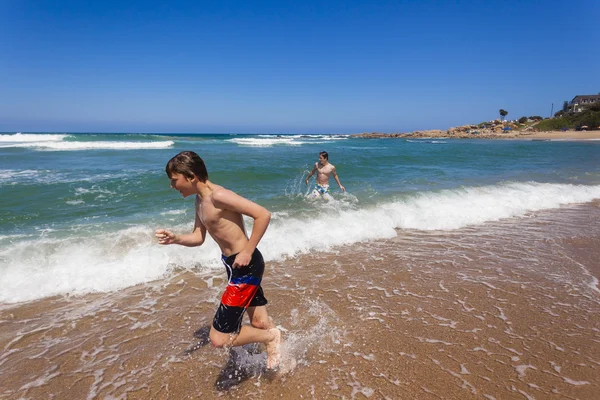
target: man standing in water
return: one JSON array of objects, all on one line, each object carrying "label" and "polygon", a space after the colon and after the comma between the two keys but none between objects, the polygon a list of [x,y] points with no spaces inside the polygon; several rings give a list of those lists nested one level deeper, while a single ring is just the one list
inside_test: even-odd
[{"label": "man standing in water", "polygon": [[326,200],[330,200],[332,198],[329,194],[329,179],[332,174],[333,176],[342,191],[345,192],[345,188],[341,183],[337,174],[335,166],[328,162],[328,153],[324,151],[319,153],[319,160],[308,175],[305,181],[307,185],[310,177],[317,171],[316,186],[309,197],[317,199],[315,198],[321,197]]},{"label": "man standing in water", "polygon": [[[266,306],[267,302],[260,285],[264,269],[263,257],[256,247],[267,229],[271,215],[269,211],[259,205],[209,181],[204,161],[194,152],[184,151],[175,156],[167,163],[166,172],[170,179],[172,188],[179,191],[184,198],[192,194],[196,195],[195,210],[196,208],[194,230],[188,234],[177,234],[165,229],[156,229],[155,235],[161,245],[177,244],[190,247],[203,245],[207,231],[220,247],[222,254],[222,261],[226,268],[228,276],[228,284],[222,297],[220,305],[214,317],[209,337],[214,347],[241,346],[250,343],[260,342],[266,344],[267,356],[267,368],[274,369],[279,366],[281,334],[267,315]],[[249,239],[246,234],[242,214],[253,218],[254,223]],[[242,325],[243,314],[247,310],[251,325]]]}]

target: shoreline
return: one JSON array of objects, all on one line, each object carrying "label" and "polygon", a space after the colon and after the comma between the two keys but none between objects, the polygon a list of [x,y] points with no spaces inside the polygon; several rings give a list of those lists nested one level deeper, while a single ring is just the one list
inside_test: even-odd
[{"label": "shoreline", "polygon": [[526,218],[505,220],[451,232],[405,231],[396,237],[362,243],[360,247],[346,246],[268,263],[264,284],[270,315],[284,331],[282,367],[275,377],[262,373],[259,354],[211,349],[198,333],[209,326],[226,280],[224,271],[196,272],[182,269],[172,276],[114,292],[42,299],[0,310],[0,346],[5,350],[0,367],[0,398],[126,397],[130,399],[203,397],[208,399],[257,397],[264,398],[350,398],[360,395],[377,398],[502,398],[594,399],[600,385],[597,373],[598,345],[598,258],[600,246],[599,203],[594,203],[537,212]]},{"label": "shoreline", "polygon": [[600,140],[600,130],[590,131],[546,131],[542,132],[522,131],[512,131],[509,133],[504,133],[494,132],[488,129],[481,129],[474,133],[459,131],[426,130],[407,133],[380,133],[376,132],[356,134],[351,136],[355,137],[371,139],[388,138],[421,139],[433,138],[454,139],[507,139],[530,140]]}]

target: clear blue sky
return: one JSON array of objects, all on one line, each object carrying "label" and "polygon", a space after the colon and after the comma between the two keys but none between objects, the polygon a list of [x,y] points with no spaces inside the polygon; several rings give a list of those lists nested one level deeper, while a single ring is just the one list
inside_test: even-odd
[{"label": "clear blue sky", "polygon": [[546,117],[576,95],[600,93],[600,1],[364,1],[138,1],[0,0],[0,132],[57,131],[61,132],[354,133],[367,131],[400,132],[418,129],[440,129],[497,118],[500,107],[508,111],[508,118],[537,115]]}]

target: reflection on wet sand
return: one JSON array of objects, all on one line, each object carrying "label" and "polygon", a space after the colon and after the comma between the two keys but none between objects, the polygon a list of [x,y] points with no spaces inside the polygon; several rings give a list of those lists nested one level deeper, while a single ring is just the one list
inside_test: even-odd
[{"label": "reflection on wet sand", "polygon": [[173,277],[113,293],[91,295],[75,298],[52,298],[21,305],[3,306],[0,312],[0,398],[115,398],[144,399],[221,398],[292,398],[489,399],[593,399],[600,390],[600,291],[597,286],[600,273],[600,209],[597,203],[532,214],[520,220],[508,220],[450,232],[400,232],[394,239],[344,247],[269,264],[265,282],[270,314],[279,322],[284,335],[282,366],[275,376],[264,375],[264,353],[261,348],[216,350],[205,339],[223,284],[223,280],[183,271]]}]

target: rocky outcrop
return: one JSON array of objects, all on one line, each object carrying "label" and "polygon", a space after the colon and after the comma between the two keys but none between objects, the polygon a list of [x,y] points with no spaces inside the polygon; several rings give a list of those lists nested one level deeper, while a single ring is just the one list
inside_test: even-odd
[{"label": "rocky outcrop", "polygon": [[[376,132],[356,134],[355,137],[370,138],[462,138],[514,138],[528,133],[519,131],[519,127],[514,123],[495,120],[497,121],[490,121],[489,124],[471,125],[467,125],[456,127],[452,127],[447,130],[426,130],[403,133],[382,133]],[[511,130],[506,130],[507,126]]]}]

